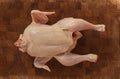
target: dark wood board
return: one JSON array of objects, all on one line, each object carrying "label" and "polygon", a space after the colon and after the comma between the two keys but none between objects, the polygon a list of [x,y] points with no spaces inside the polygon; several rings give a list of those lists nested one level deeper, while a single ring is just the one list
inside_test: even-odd
[{"label": "dark wood board", "polygon": [[[120,79],[120,1],[118,0],[0,0],[0,79]],[[53,59],[46,64],[52,69],[52,73],[46,71],[42,69],[38,69],[33,66],[33,62],[34,58],[30,57],[29,55],[25,53],[21,53],[13,44],[17,39],[20,33],[22,33],[27,26],[27,25],[31,23],[31,20],[30,11],[34,9],[38,9],[44,11],[54,11],[57,13],[54,15],[49,16],[49,22],[46,24],[52,24],[63,18],[68,17],[82,18],[92,23],[97,24],[105,24],[106,26],[106,32],[102,33],[90,30],[84,31],[82,33],[84,36],[80,39],[79,40],[76,47],[72,52],[79,54],[84,54],[93,53],[98,54],[99,58],[97,62],[98,63],[83,62],[79,64],[69,67],[67,67],[63,66],[54,59]]]}]

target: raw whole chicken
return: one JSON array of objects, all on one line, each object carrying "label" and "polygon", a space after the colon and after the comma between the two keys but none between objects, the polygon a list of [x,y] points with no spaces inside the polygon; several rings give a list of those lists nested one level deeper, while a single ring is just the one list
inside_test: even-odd
[{"label": "raw whole chicken", "polygon": [[80,55],[72,53],[71,52],[72,49],[75,48],[76,44],[78,39],[82,37],[82,34],[78,31],[89,30],[89,29],[101,32],[104,32],[105,30],[105,26],[104,24],[100,24],[96,25],[88,22],[82,19],[76,18],[71,17],[65,18],[52,25],[47,25],[48,19],[47,15],[51,15],[56,13],[54,12],[46,12],[37,10],[33,10],[31,11],[32,23],[24,30],[23,34],[20,34],[19,39],[14,43],[16,47],[18,47],[20,51],[25,52],[27,52],[30,56],[35,57],[34,64],[35,67],[38,68],[42,68],[46,70],[51,71],[49,67],[46,64],[48,61],[54,57],[57,60],[63,65],[66,66],[71,66],[79,63],[85,61],[96,62],[98,56],[95,54]]}]

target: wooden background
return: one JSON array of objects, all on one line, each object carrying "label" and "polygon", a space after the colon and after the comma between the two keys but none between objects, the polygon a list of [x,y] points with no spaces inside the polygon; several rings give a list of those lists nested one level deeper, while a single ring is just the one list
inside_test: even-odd
[{"label": "wooden background", "polygon": [[[0,79],[120,79],[120,1],[118,0],[0,0]],[[75,49],[73,51],[74,53],[83,54],[94,53],[99,55],[99,59],[98,59],[97,63],[84,62],[71,67],[65,67],[63,66],[54,59],[47,63],[48,65],[52,70],[52,72],[50,73],[42,69],[40,69],[34,68],[33,64],[33,58],[24,53],[21,53],[13,44],[17,39],[20,33],[24,32],[23,31],[26,27],[31,22],[30,11],[33,9],[38,9],[44,11],[56,11],[56,15],[49,16],[49,20],[48,24],[52,24],[62,18],[71,16],[73,17],[82,18],[90,22],[97,24],[102,23],[106,25],[106,32],[102,33],[94,31],[85,31],[81,33],[84,35],[79,41]]]}]

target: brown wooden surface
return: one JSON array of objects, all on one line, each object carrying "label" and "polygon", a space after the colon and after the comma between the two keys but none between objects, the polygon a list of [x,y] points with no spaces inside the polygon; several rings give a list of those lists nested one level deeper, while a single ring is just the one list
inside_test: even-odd
[{"label": "brown wooden surface", "polygon": [[[120,1],[118,0],[0,0],[0,79],[120,79],[120,37],[120,6]],[[21,53],[13,44],[17,39],[19,34],[23,32],[24,28],[31,22],[30,11],[33,9],[37,9],[45,11],[56,11],[56,15],[49,16],[50,20],[49,20],[48,24],[52,24],[62,18],[71,16],[73,17],[82,18],[88,21],[96,24],[101,23],[105,24],[106,26],[106,32],[102,33],[101,33],[94,31],[86,31],[82,32],[84,36],[79,40],[77,45],[75,49],[73,51],[74,53],[83,54],[94,53],[99,55],[99,58],[97,63],[84,62],[71,67],[65,67],[63,66],[54,59],[47,63],[52,70],[52,72],[50,73],[42,69],[38,69],[34,67],[32,63],[34,58],[31,57],[24,53]]]}]

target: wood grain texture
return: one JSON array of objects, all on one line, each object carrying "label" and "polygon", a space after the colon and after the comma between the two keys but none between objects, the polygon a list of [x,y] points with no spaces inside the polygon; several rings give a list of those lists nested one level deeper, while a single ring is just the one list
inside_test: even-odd
[{"label": "wood grain texture", "polygon": [[[120,1],[118,0],[0,0],[0,79],[120,79]],[[34,58],[33,58],[29,56],[25,53],[21,53],[13,44],[17,39],[20,33],[22,33],[26,27],[31,21],[30,11],[34,9],[37,9],[45,11],[54,11],[57,13],[54,15],[49,16],[49,20],[48,24],[52,24],[64,17],[70,17],[70,16],[78,18],[82,18],[88,21],[96,24],[101,23],[105,24],[106,26],[106,32],[102,33],[101,33],[94,31],[86,31],[82,32],[84,36],[79,40],[77,45],[75,49],[73,51],[74,53],[83,54],[94,53],[99,55],[99,59],[98,59],[97,63],[84,62],[71,67],[65,67],[63,66],[54,59],[47,63],[52,70],[52,72],[50,73],[42,69],[38,69],[34,67],[32,63]]]}]

